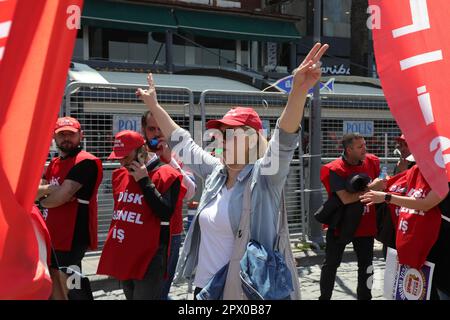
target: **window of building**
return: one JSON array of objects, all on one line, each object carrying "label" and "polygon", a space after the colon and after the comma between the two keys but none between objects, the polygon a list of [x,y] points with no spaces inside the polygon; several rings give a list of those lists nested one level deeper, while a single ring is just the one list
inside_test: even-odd
[{"label": "window of building", "polygon": [[244,67],[249,68],[249,58],[250,60],[249,51],[249,41],[246,41],[242,40],[241,43],[241,66]]},{"label": "window of building", "polygon": [[350,38],[351,29],[350,26],[350,22],[351,0],[328,0],[323,2],[323,15],[322,13],[323,21],[322,27],[323,29],[323,36],[335,37]]},{"label": "window of building", "polygon": [[[199,66],[212,67],[218,67],[235,69],[236,51],[236,41],[234,40],[223,39],[204,37],[197,36],[192,40],[198,45],[195,47],[195,51],[193,50],[189,52],[195,54],[195,65]],[[192,43],[187,43],[186,45],[192,46]]]},{"label": "window of building", "polygon": [[148,63],[151,64],[164,64],[166,61],[166,52],[165,35],[166,34],[162,33],[153,32],[149,34],[148,41],[149,59]]},{"label": "window of building", "polygon": [[93,27],[89,29],[89,53],[90,59],[99,60],[104,60],[116,62],[142,63],[149,64],[165,64],[165,37],[164,33],[151,33],[134,31],[100,28]]},{"label": "window of building", "polygon": [[73,57],[83,59],[83,52],[84,48],[83,41],[83,29],[79,29],[77,32],[77,36],[75,41],[75,45],[73,53]]}]

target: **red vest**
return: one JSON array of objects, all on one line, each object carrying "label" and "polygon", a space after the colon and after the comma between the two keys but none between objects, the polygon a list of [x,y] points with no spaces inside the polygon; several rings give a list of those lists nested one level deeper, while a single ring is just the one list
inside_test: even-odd
[{"label": "red vest", "polygon": [[[89,227],[90,241],[89,248],[94,251],[97,247],[97,192],[103,176],[102,165],[101,160],[91,154],[81,150],[76,156],[63,159],[59,157],[53,159],[50,163],[45,174],[45,178],[50,184],[57,185],[62,185],[69,171],[77,164],[86,159],[94,160],[97,165],[98,170],[97,177],[93,193],[89,202]],[[51,238],[53,246],[55,250],[64,251],[70,251],[71,249],[78,208],[78,200],[74,199],[56,208],[51,208],[44,210],[44,216]]]},{"label": "red vest", "polygon": [[[360,173],[366,173],[372,180],[378,177],[380,173],[380,169],[379,167],[380,163],[378,157],[372,154],[366,154],[366,158],[361,165],[352,166],[347,164],[341,157],[321,167],[321,180],[327,191],[329,196],[331,195],[330,180],[329,182],[330,169],[343,179],[345,180],[353,174]],[[375,236],[377,231],[376,224],[376,215],[374,206],[365,206],[365,209],[359,225],[354,236],[356,237]]]},{"label": "red vest", "polygon": [[[400,208],[399,219],[396,236],[396,245],[400,264],[406,264],[418,270],[423,265],[432,247],[438,238],[441,221],[441,212],[438,205],[426,212],[416,210],[403,207]],[[407,171],[407,191],[406,196],[417,198],[425,198],[432,189],[430,187],[420,172],[418,166],[416,165]]]},{"label": "red vest", "polygon": [[[408,170],[406,170],[388,179],[386,185],[386,191],[392,194],[401,196],[405,196],[407,189],[407,175]],[[396,228],[398,224],[398,219],[399,215],[400,207],[395,205],[391,203],[388,205],[391,215],[392,222],[394,227]]]},{"label": "red vest", "polygon": [[[97,273],[112,276],[119,280],[142,279],[160,244],[160,219],[152,211],[145,201],[142,191],[139,185],[124,167],[113,171],[112,178],[114,205],[114,210],[110,227],[99,263]],[[160,194],[165,193],[175,180],[179,179],[181,185],[182,176],[178,171],[168,165],[164,165],[148,173]],[[182,203],[186,190],[182,185],[172,220],[176,216],[176,212],[181,211]]]}]

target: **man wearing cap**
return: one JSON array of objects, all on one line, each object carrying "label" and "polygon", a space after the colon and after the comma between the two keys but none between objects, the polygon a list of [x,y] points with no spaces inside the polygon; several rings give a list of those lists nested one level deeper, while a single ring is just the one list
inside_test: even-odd
[{"label": "man wearing cap", "polygon": [[398,149],[400,153],[400,158],[396,165],[394,169],[394,175],[395,175],[411,168],[415,163],[408,158],[411,154],[407,143],[404,134],[402,134],[402,135],[396,138],[396,140],[398,144]]},{"label": "man wearing cap", "polygon": [[[175,154],[173,154],[166,141],[166,137],[162,134],[161,130],[152,115],[150,111],[146,111],[141,118],[141,123],[142,133],[146,142],[146,146],[152,159],[158,157],[161,161],[166,163],[180,172],[183,176],[182,184],[186,187],[186,192],[184,200],[189,200],[195,195],[196,191],[195,177],[192,173],[183,168],[183,163],[175,158]],[[168,300],[170,288],[175,274],[175,269],[178,261],[180,248],[182,243],[182,238],[184,231],[183,224],[182,207],[174,213],[174,217],[171,226],[170,257],[168,263],[168,277],[164,282],[162,293],[162,300]]]},{"label": "man wearing cap", "polygon": [[[64,117],[57,120],[54,135],[55,141],[60,153],[59,157],[54,158],[50,163],[45,173],[38,192],[38,198],[40,198],[40,205],[44,208],[43,215],[50,233],[52,243],[55,253],[52,257],[52,268],[60,268],[65,274],[61,273],[62,283],[66,283],[67,277],[75,271],[81,272],[81,262],[88,248],[92,250],[97,249],[97,192],[102,179],[102,165],[101,160],[81,148],[81,141],[83,137],[80,124],[74,117]],[[66,288],[70,298],[76,299],[77,291]]]},{"label": "man wearing cap", "polygon": [[110,227],[100,260],[97,273],[112,276],[121,281],[125,296],[129,300],[161,300],[161,293],[164,277],[166,273],[171,233],[171,225],[175,213],[182,208],[182,200],[187,190],[182,183],[182,174],[170,166],[160,161],[158,157],[151,159],[146,151],[144,138],[137,132],[127,130],[116,133],[113,150],[108,159],[120,161],[121,168],[115,170],[112,175],[114,210]]}]

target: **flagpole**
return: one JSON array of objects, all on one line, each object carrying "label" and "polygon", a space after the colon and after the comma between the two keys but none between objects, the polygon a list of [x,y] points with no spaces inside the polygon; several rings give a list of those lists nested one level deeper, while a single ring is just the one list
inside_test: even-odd
[{"label": "flagpole", "polygon": [[[310,155],[311,159],[310,164],[310,189],[309,222],[310,238],[312,242],[320,245],[324,243],[322,232],[322,226],[318,223],[314,217],[314,212],[316,212],[323,203],[320,177],[321,159],[321,112],[320,89],[320,79],[316,85],[315,85],[313,93],[313,106],[310,113]],[[321,41],[321,14],[322,0],[314,0],[314,35],[313,42],[316,43]]]}]

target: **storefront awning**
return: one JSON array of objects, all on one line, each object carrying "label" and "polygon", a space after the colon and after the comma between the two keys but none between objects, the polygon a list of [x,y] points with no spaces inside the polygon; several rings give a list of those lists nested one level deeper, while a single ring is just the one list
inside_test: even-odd
[{"label": "storefront awning", "polygon": [[295,26],[294,22],[270,19],[224,14],[182,10],[175,10],[175,15],[177,19],[179,30],[194,34],[195,35],[219,38],[225,38],[239,40],[246,40],[278,42],[286,42],[299,40],[300,36]]},{"label": "storefront awning", "polygon": [[177,27],[175,19],[169,8],[153,6],[146,6],[115,2],[95,0],[85,0],[82,15],[82,21],[84,25],[126,30],[153,32],[163,32],[169,29],[175,30]]}]

